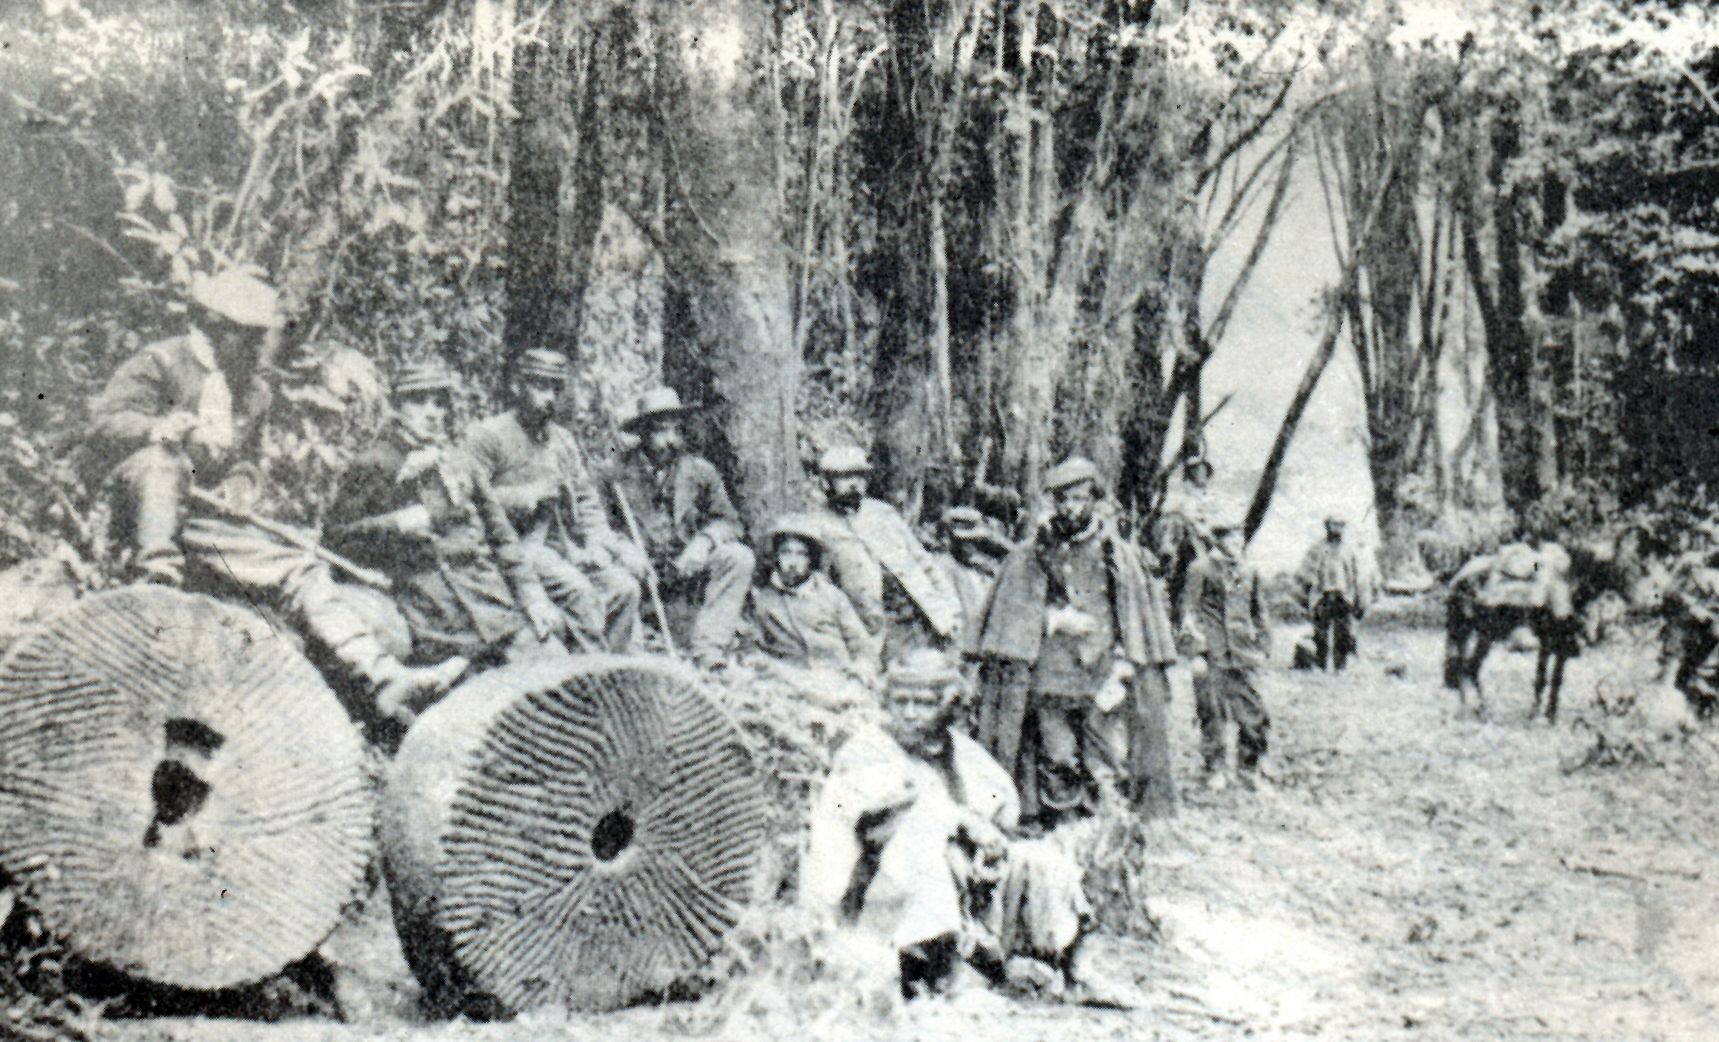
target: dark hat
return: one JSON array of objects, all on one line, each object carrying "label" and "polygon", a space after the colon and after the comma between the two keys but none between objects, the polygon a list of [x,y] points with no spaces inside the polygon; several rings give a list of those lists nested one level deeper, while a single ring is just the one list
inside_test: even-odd
[{"label": "dark hat", "polygon": [[671,387],[654,387],[643,392],[639,397],[632,415],[620,424],[621,429],[629,433],[636,433],[638,429],[657,417],[680,417],[693,411],[698,407],[683,405],[677,392]]},{"label": "dark hat", "polygon": [[438,358],[403,363],[397,368],[392,384],[392,390],[396,396],[438,391],[453,391],[457,385],[457,376]]},{"label": "dark hat", "polygon": [[1100,488],[1104,487],[1101,476],[1096,465],[1087,458],[1079,456],[1071,456],[1045,474],[1043,485],[1047,492],[1069,487],[1082,481],[1090,481]]},{"label": "dark hat", "polygon": [[535,377],[564,382],[569,375],[570,363],[566,355],[560,352],[547,349],[530,349],[520,354],[516,366],[516,373],[522,377]]},{"label": "dark hat", "polygon": [[852,445],[838,445],[827,450],[820,458],[818,468],[822,474],[829,475],[870,473],[873,469],[864,450]]},{"label": "dark hat", "polygon": [[951,540],[974,543],[991,552],[1004,555],[1013,550],[1013,546],[1008,539],[993,529],[985,515],[974,507],[962,506],[951,508],[944,513],[941,521]]},{"label": "dark hat", "polygon": [[1334,527],[1341,528],[1346,527],[1346,523],[1344,519],[1336,514],[1326,516],[1323,523],[1327,528]]},{"label": "dark hat", "polygon": [[1220,536],[1232,531],[1245,530],[1245,519],[1236,514],[1226,511],[1214,511],[1207,527],[1210,533],[1215,536]]}]

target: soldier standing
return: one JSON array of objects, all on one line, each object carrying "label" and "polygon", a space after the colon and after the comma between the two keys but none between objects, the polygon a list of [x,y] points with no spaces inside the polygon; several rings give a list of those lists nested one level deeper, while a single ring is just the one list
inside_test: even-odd
[{"label": "soldier standing", "polygon": [[1208,787],[1221,790],[1227,783],[1224,725],[1232,719],[1237,725],[1236,762],[1239,781],[1250,789],[1256,786],[1258,762],[1267,750],[1270,721],[1259,687],[1258,670],[1269,659],[1270,635],[1257,571],[1245,559],[1245,533],[1241,523],[1227,518],[1213,525],[1214,547],[1191,566],[1183,596],[1183,642],[1188,651],[1204,659],[1196,663],[1194,685],[1197,715],[1201,731],[1204,778]]},{"label": "soldier standing", "polygon": [[1361,619],[1372,598],[1370,583],[1351,547],[1344,539],[1345,524],[1342,518],[1331,516],[1324,519],[1325,538],[1310,548],[1297,574],[1306,607],[1314,625],[1315,662],[1320,669],[1332,668],[1339,673],[1343,670],[1349,656],[1358,651],[1351,621]]}]

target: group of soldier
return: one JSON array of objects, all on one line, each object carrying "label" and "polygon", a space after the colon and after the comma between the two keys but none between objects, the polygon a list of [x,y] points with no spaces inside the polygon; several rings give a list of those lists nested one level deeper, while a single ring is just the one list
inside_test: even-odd
[{"label": "group of soldier", "polygon": [[[988,953],[995,973],[1092,991],[1076,969],[1087,910],[1071,850],[1056,841],[1059,825],[1086,817],[1107,800],[1149,818],[1174,811],[1167,722],[1171,664],[1191,661],[1207,784],[1226,780],[1225,723],[1237,724],[1234,778],[1253,788],[1270,727],[1257,676],[1270,651],[1265,602],[1238,520],[1212,516],[1199,501],[1211,468],[1197,459],[1168,503],[1153,554],[1122,535],[1099,468],[1076,455],[1045,472],[1043,515],[1013,534],[972,506],[939,517],[942,551],[934,553],[896,507],[868,495],[872,466],[860,447],[834,446],[816,461],[821,503],[771,521],[751,544],[717,467],[688,449],[681,423],[690,411],[670,388],[647,390],[621,427],[637,444],[599,462],[555,418],[570,362],[553,350],[523,350],[512,365],[509,408],[448,436],[455,375],[437,360],[401,364],[392,376],[390,425],[349,465],[326,512],[322,536],[299,538],[248,513],[256,477],[241,448],[268,405],[267,366],[284,325],[274,291],[258,278],[231,272],[193,282],[189,331],[146,347],[122,365],[93,405],[92,439],[106,458],[134,578],[263,599],[290,618],[324,657],[373,697],[377,716],[407,722],[472,668],[526,654],[635,651],[642,605],[651,604],[667,642],[666,602],[691,610],[690,655],[699,666],[719,672],[749,643],[805,701],[852,723],[815,807],[802,891],[850,920],[867,922],[928,981]],[[1362,599],[1345,591],[1351,558],[1316,548],[1310,606],[1339,669],[1354,645],[1346,622]],[[975,888],[992,895],[980,915]]]}]

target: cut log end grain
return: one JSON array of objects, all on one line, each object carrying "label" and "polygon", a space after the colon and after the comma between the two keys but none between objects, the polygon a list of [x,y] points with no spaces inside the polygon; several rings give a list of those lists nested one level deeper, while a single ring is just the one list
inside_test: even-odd
[{"label": "cut log end grain", "polygon": [[592,655],[572,662],[509,667],[475,678],[418,720],[397,754],[384,801],[384,854],[403,944],[433,1003],[447,1012],[515,1011],[548,1004],[587,1010],[613,1009],[661,991],[707,962],[752,896],[753,875],[763,836],[763,792],[742,734],[702,693],[696,676],[663,660]]},{"label": "cut log end grain", "polygon": [[19,640],[0,663],[0,868],[26,884],[46,925],[78,954],[148,980],[200,990],[260,980],[310,952],[337,924],[342,908],[356,896],[373,846],[374,799],[358,734],[315,669],[259,616],[212,599],[157,587],[133,587],[86,598]]}]

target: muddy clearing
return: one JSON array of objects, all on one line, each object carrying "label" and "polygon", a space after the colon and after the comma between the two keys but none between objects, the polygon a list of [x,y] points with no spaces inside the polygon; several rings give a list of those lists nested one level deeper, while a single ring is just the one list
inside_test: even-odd
[{"label": "muddy clearing", "polygon": [[[1274,719],[1267,792],[1187,792],[1180,817],[1157,828],[1150,876],[1161,939],[1108,943],[1151,1000],[1148,1008],[1128,1013],[1034,1005],[979,991],[881,1013],[755,989],[721,1019],[696,1004],[642,1009],[599,1018],[541,1012],[507,1024],[414,1023],[399,957],[375,937],[337,939],[336,960],[362,962],[377,999],[355,1024],[305,1018],[273,1025],[201,1019],[108,1022],[97,1030],[128,1039],[409,1039],[820,1038],[1039,1040],[1296,1038],[1629,1039],[1719,1039],[1719,733],[1660,739],[1596,708],[1596,694],[1612,701],[1651,674],[1651,653],[1643,639],[1621,638],[1572,662],[1560,725],[1525,724],[1532,656],[1499,652],[1488,665],[1492,716],[1486,721],[1458,718],[1454,696],[1439,687],[1440,635],[1427,628],[1363,632],[1364,657],[1341,677],[1276,671],[1267,692]],[[1191,785],[1197,765],[1191,703],[1182,695],[1174,706],[1180,783]]]}]

